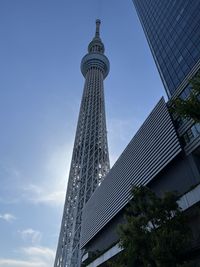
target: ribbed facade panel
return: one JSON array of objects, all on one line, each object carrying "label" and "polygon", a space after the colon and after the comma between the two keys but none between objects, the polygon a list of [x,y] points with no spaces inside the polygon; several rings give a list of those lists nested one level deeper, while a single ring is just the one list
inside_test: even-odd
[{"label": "ribbed facade panel", "polygon": [[112,168],[101,185],[87,203],[84,209],[83,213],[81,241],[81,247],[83,247],[116,215],[127,203],[131,199],[130,191],[133,185],[145,185],[149,182],[181,151],[180,144],[176,134],[175,130],[163,97],[161,99],[150,114]]}]

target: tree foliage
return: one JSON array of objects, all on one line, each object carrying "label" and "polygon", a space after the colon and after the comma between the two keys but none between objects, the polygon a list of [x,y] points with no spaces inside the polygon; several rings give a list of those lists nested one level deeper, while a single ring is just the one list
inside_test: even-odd
[{"label": "tree foliage", "polygon": [[180,98],[175,99],[172,103],[172,109],[171,107],[172,112],[175,112],[182,117],[188,119],[192,118],[195,122],[200,122],[200,71],[191,79],[190,83],[192,87],[192,89],[190,95],[188,99],[184,100]]},{"label": "tree foliage", "polygon": [[175,267],[181,260],[181,254],[184,250],[189,240],[189,229],[186,222],[186,217],[181,211],[176,201],[178,197],[173,193],[166,193],[163,198],[160,198],[147,187],[134,187],[132,190],[133,197],[129,204],[125,214],[126,222],[119,227],[120,245],[124,250],[114,266],[129,267],[137,266],[152,267]]}]

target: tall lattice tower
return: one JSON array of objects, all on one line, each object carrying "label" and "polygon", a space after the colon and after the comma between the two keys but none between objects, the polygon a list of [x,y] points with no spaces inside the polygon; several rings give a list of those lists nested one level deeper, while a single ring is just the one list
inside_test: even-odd
[{"label": "tall lattice tower", "polygon": [[95,36],[88,46],[88,53],[83,58],[81,64],[81,69],[82,73],[85,78],[85,82],[78,122],[72,158],[63,216],[54,267],[78,267],[80,263],[80,251],[79,247],[81,228],[82,209],[94,191],[100,184],[102,180],[109,170],[109,158],[107,142],[104,96],[103,81],[109,73],[109,62],[107,58],[104,54],[104,45],[100,38],[100,20],[96,20],[96,29]]}]

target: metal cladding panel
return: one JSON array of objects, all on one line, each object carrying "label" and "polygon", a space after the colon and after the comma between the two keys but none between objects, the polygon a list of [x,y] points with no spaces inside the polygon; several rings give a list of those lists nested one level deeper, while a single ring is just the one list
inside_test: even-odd
[{"label": "metal cladding panel", "polygon": [[177,154],[182,150],[167,108],[163,97],[155,107],[116,162],[100,186],[95,192],[84,208],[82,222],[81,245],[82,248],[127,204],[131,197],[130,191],[133,185],[145,185],[153,179]]}]

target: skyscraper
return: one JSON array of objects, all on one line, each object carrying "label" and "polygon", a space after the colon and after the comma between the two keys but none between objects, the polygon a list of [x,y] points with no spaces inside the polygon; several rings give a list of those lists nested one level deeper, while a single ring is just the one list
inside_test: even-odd
[{"label": "skyscraper", "polygon": [[[142,25],[152,53],[169,99],[172,99],[178,97],[185,99],[190,95],[191,89],[190,80],[197,72],[200,68],[200,44],[199,40],[200,34],[200,0],[191,1],[191,0],[137,0],[133,0],[136,9]],[[177,114],[173,114],[175,125],[185,151],[188,155],[200,146],[200,124],[196,123],[192,120],[185,120]]]},{"label": "skyscraper", "polygon": [[169,98],[176,96],[180,96],[183,98],[187,97],[190,89],[187,87],[188,81],[196,72],[200,67],[200,44],[199,40],[200,32],[200,0],[193,1],[189,0],[133,0],[136,9],[142,25],[152,53]]},{"label": "skyscraper", "polygon": [[96,29],[95,36],[88,46],[88,53],[83,58],[81,64],[81,69],[82,73],[85,78],[85,82],[75,139],[68,184],[60,233],[54,267],[74,267],[79,266],[80,258],[80,240],[82,211],[84,206],[94,191],[108,172],[110,167],[109,162],[105,113],[104,92],[103,81],[109,73],[109,62],[107,58],[104,54],[104,45],[101,40],[100,35],[100,20],[96,20]]}]

